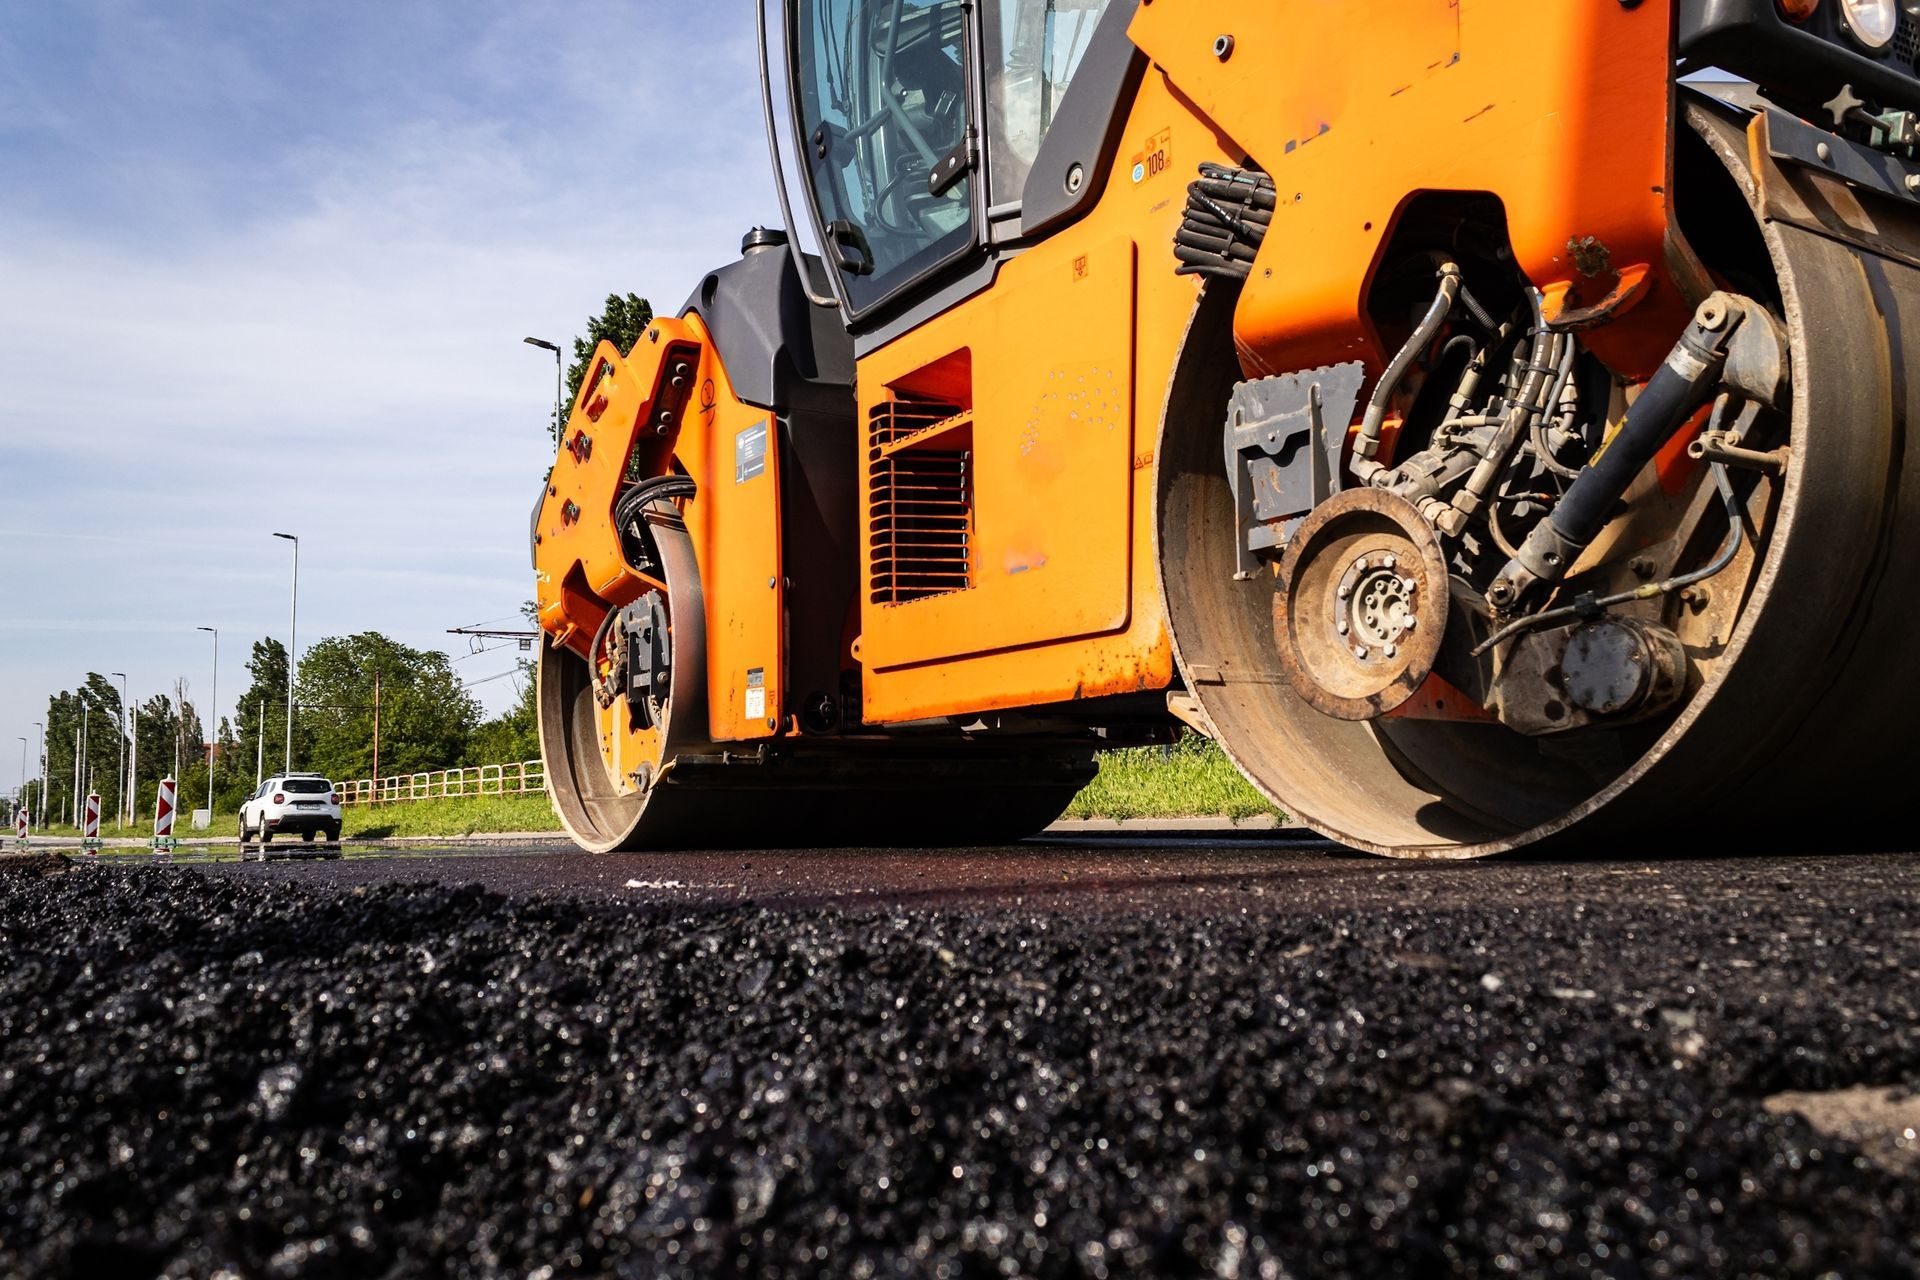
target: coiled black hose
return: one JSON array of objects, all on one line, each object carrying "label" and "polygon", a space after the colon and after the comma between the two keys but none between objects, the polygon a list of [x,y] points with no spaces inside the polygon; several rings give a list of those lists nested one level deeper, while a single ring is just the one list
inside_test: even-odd
[{"label": "coiled black hose", "polygon": [[1272,221],[1278,199],[1271,179],[1255,171],[1208,163],[1200,166],[1200,176],[1189,185],[1187,205],[1174,243],[1178,274],[1200,274],[1237,281],[1245,280]]},{"label": "coiled black hose", "polygon": [[616,501],[613,514],[616,529],[624,532],[648,503],[661,499],[694,498],[697,493],[697,484],[691,477],[682,475],[665,475],[641,481],[631,486]]}]

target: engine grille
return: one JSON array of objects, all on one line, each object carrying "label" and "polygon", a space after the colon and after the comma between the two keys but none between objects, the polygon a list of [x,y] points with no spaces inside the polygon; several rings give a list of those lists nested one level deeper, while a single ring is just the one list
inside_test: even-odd
[{"label": "engine grille", "polygon": [[[870,419],[868,460],[870,505],[869,544],[872,604],[895,605],[968,588],[971,584],[972,478],[970,421],[949,430],[939,430],[940,424],[961,421],[961,411],[952,404],[899,401],[876,406]],[[909,439],[925,433],[924,444]]]},{"label": "engine grille", "polygon": [[1904,63],[1912,67],[1920,57],[1920,20],[1909,14],[1903,14],[1899,19],[1893,45],[1895,54]]}]

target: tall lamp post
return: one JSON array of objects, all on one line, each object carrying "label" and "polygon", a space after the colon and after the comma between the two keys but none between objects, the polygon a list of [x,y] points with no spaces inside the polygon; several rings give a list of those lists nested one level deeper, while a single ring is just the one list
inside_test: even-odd
[{"label": "tall lamp post", "polygon": [[297,536],[285,533],[275,532],[272,537],[289,541],[293,544],[292,597],[290,620],[290,640],[288,653],[286,733],[284,771],[291,772],[291,745],[293,733],[295,672],[297,667],[297,601],[299,540]]},{"label": "tall lamp post", "polygon": [[127,711],[127,673],[113,672],[109,674],[120,679],[121,683],[119,750],[119,760],[117,777],[118,791],[116,799],[116,813],[117,825],[125,828],[128,807],[126,800],[126,766],[127,762],[126,743]]},{"label": "tall lamp post", "polygon": [[563,355],[560,347],[552,342],[530,336],[523,339],[526,344],[552,352],[555,357],[556,365],[555,435],[557,441],[564,429],[565,421],[563,415],[563,388],[564,382]]},{"label": "tall lamp post", "polygon": [[210,633],[213,637],[213,671],[209,713],[214,729],[208,752],[208,798],[207,809],[210,823],[212,818],[214,793],[214,771],[217,763],[218,741],[217,687],[218,671],[218,629],[200,625],[197,630]]}]

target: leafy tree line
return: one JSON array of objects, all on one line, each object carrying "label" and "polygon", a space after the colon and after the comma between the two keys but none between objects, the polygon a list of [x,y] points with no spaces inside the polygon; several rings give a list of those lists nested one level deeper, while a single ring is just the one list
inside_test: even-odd
[{"label": "leafy tree line", "polygon": [[[539,756],[531,663],[519,664],[519,701],[503,715],[488,720],[443,653],[413,649],[375,631],[321,640],[302,655],[297,675],[291,752],[294,770],[322,773],[337,781],[373,776],[376,677],[379,684],[379,772],[381,776],[532,759]],[[74,817],[76,760],[80,760],[80,796],[90,787],[102,795],[103,823],[113,823],[124,751],[136,771],[135,821],[150,822],[160,778],[176,776],[181,812],[206,805],[208,789],[207,733],[187,682],[136,703],[123,735],[119,689],[107,677],[90,671],[78,688],[51,696],[47,712],[48,818],[68,822]],[[237,721],[221,717],[212,783],[216,810],[231,811],[255,788],[257,775],[281,770],[287,757],[286,647],[276,639],[255,641],[245,669],[250,682],[236,704]],[[25,799],[39,810],[38,777],[29,782]]]}]

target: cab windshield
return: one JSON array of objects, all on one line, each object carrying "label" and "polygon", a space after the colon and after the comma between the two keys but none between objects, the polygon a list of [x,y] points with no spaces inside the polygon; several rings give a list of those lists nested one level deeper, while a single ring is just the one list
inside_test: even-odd
[{"label": "cab windshield", "polygon": [[974,239],[972,177],[963,167],[935,173],[964,144],[968,127],[966,21],[961,0],[796,0],[791,33],[799,138],[830,263],[835,266],[853,311],[863,310],[970,247]]}]

